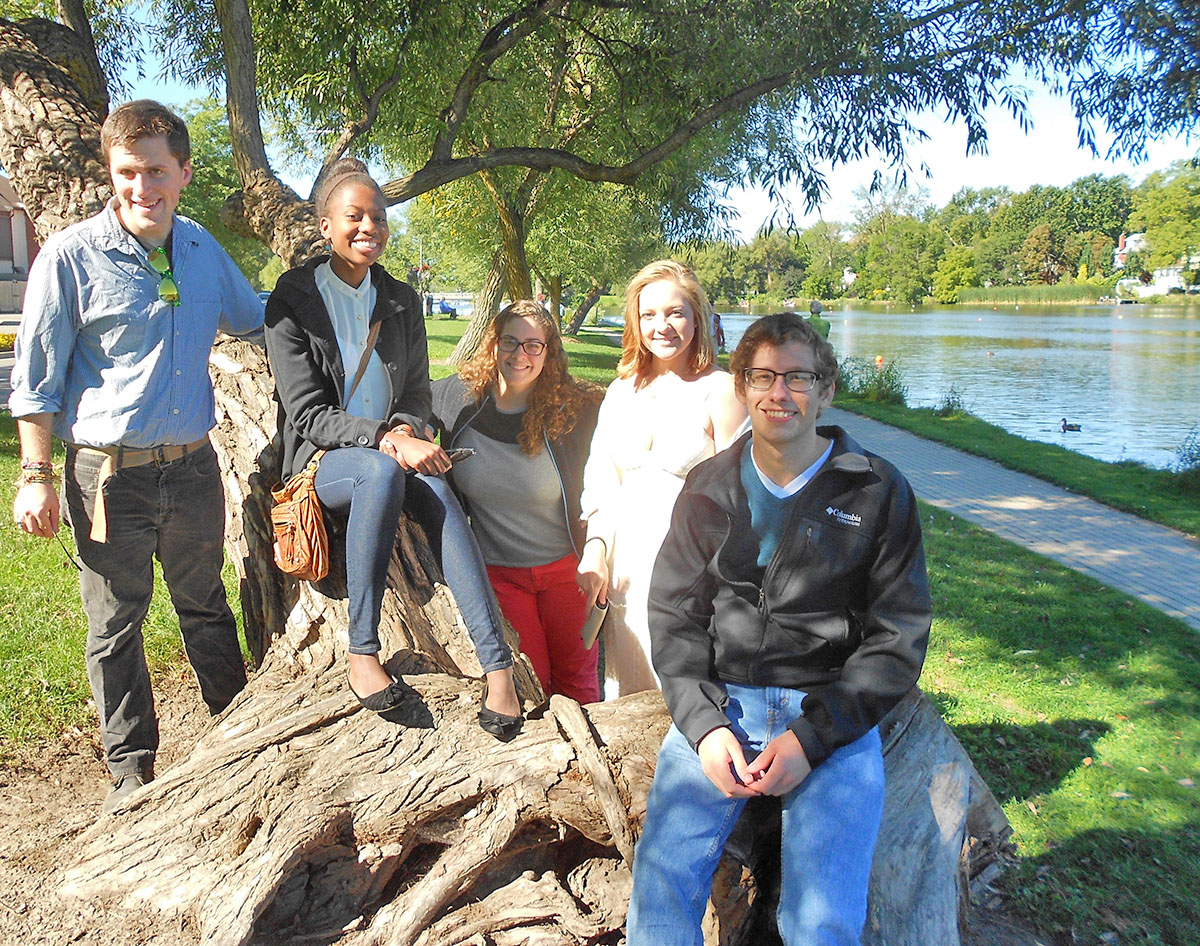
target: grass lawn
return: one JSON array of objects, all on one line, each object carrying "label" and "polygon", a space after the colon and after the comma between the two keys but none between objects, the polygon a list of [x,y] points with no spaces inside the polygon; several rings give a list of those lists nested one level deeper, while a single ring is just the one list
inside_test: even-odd
[{"label": "grass lawn", "polygon": [[861,399],[838,392],[834,405],[999,463],[1007,467],[1030,474],[1107,505],[1200,537],[1200,477],[1188,479],[1172,472],[1150,468],[1136,462],[1108,463],[1050,444],[1026,440],[967,413],[943,416],[928,408],[919,409]]},{"label": "grass lawn", "polygon": [[[1200,944],[1200,911],[1194,889],[1200,842],[1200,638],[1183,624],[1123,595],[932,507],[921,505],[935,614],[931,646],[922,682],[1002,803],[1013,825],[1022,863],[999,881],[1023,917],[1064,943]],[[10,565],[0,577],[0,757],[54,738],[68,725],[93,726],[82,657],[84,630],[74,572],[57,543],[32,539],[10,526],[0,531],[0,551]],[[160,669],[179,666],[178,632],[163,589],[158,590],[146,633],[152,663]],[[603,333],[591,332],[566,344],[577,373],[604,383],[611,376],[618,350]],[[18,464],[12,418],[0,414],[0,496],[8,508]],[[428,320],[434,375],[449,374],[444,361],[467,321]],[[1089,495],[1123,472],[1096,460]],[[1030,455],[1057,448],[1019,441]]]},{"label": "grass lawn", "polygon": [[[19,471],[19,455],[14,421],[6,411],[0,414],[0,516],[0,556],[7,565],[0,573],[0,763],[11,759],[14,751],[55,737],[69,726],[92,727],[96,723],[83,658],[87,629],[80,605],[77,570],[57,541],[26,536],[11,523],[13,483]],[[178,670],[183,657],[177,621],[157,564],[155,593],[144,629],[145,649],[152,675]],[[242,636],[237,577],[232,565],[227,561],[222,575]],[[68,550],[75,548],[69,527],[59,531]],[[61,449],[55,455],[56,468],[62,469]]]},{"label": "grass lawn", "polygon": [[1100,943],[1105,934],[1115,931],[1121,944],[1192,944],[1200,942],[1200,904],[1195,895],[1196,866],[1200,857],[1200,639],[1192,629],[1120,593],[996,537],[950,514],[922,505],[935,617],[931,645],[921,681],[1005,808],[1023,859],[1000,883],[1029,922],[1067,942]]}]

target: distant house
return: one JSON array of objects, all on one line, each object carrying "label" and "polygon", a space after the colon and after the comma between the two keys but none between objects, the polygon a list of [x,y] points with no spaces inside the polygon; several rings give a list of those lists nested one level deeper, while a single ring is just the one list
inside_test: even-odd
[{"label": "distant house", "polygon": [[1145,233],[1122,234],[1117,245],[1113,252],[1113,270],[1121,270],[1125,268],[1128,255],[1132,253],[1141,253],[1149,250],[1150,246]]},{"label": "distant house", "polygon": [[15,312],[20,310],[25,286],[25,277],[39,248],[33,226],[25,210],[23,203],[7,177],[0,176],[0,312]]},{"label": "distant house", "polygon": [[1148,282],[1143,282],[1141,278],[1131,277],[1118,280],[1114,288],[1118,296],[1122,295],[1143,298],[1174,293],[1195,292],[1199,288],[1191,283],[1191,273],[1200,270],[1200,255],[1193,255],[1187,258],[1180,257],[1174,265],[1159,268],[1153,271]]}]

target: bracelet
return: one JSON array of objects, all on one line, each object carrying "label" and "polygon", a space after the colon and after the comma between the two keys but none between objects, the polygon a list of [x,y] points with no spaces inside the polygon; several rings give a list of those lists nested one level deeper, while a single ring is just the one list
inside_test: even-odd
[{"label": "bracelet", "polygon": [[605,554],[607,557],[608,551],[607,544],[603,537],[599,536],[591,536],[586,539],[584,544],[585,546],[592,541],[599,541],[604,547]]},{"label": "bracelet", "polygon": [[55,482],[56,478],[52,467],[23,470],[16,480],[15,485],[18,489],[27,485],[42,484],[51,484]]},{"label": "bracelet", "polygon": [[53,466],[52,461],[44,460],[37,460],[23,459],[21,465],[22,471],[53,471]]}]

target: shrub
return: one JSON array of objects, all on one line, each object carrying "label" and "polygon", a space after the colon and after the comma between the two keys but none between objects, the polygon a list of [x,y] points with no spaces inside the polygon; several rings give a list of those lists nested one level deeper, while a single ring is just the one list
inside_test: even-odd
[{"label": "shrub", "polygon": [[983,288],[960,288],[958,295],[958,303],[975,305],[988,304],[992,305],[1057,303],[1064,304],[1088,304],[1096,302],[1101,296],[1111,291],[1102,284],[1072,282],[1051,285],[1003,286]]},{"label": "shrub", "polygon": [[1175,460],[1171,467],[1172,471],[1180,476],[1185,486],[1194,491],[1200,491],[1200,429],[1193,425],[1184,439],[1176,449]]},{"label": "shrub", "polygon": [[898,362],[892,361],[877,368],[875,363],[862,358],[848,357],[840,363],[840,386],[847,394],[869,401],[905,405],[907,390]]},{"label": "shrub", "polygon": [[0,351],[8,351],[13,350],[16,336],[13,334],[0,333]]},{"label": "shrub", "polygon": [[961,392],[952,384],[949,391],[945,393],[933,409],[936,414],[943,417],[953,417],[967,415],[969,411]]}]

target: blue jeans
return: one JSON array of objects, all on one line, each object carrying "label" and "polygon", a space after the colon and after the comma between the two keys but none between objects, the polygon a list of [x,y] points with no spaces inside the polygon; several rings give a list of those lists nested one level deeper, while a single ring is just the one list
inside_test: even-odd
[{"label": "blue jeans", "polygon": [[225,513],[223,486],[215,453],[209,445],[176,461],[118,469],[104,489],[108,541],[98,544],[88,537],[102,458],[68,448],[64,478],[66,504],[83,568],[80,574],[81,599],[88,621],[86,657],[89,680],[99,715],[108,766],[115,778],[151,767],[160,741],[142,640],[142,628],[153,594],[153,558],[158,557],[179,622],[186,654],[196,675],[204,701],[213,715],[224,709],[245,685],[246,679],[236,627],[221,578]]},{"label": "blue jeans", "polygon": [[[780,902],[777,917],[779,933],[785,946],[858,946],[866,917],[870,871],[883,808],[884,772],[879,730],[873,729],[858,740],[835,751],[782,800],[782,861]],[[718,861],[746,802],[725,797],[704,774],[697,754],[673,724],[661,749],[648,801],[645,827],[636,847],[627,934],[627,946],[702,946],[701,923]],[[729,684],[727,714],[749,762],[799,715],[804,691],[778,687],[760,688]]]},{"label": "blue jeans", "polygon": [[424,528],[473,642],[484,672],[511,667],[513,658],[504,641],[500,613],[496,606],[482,556],[461,507],[445,479],[406,473],[395,460],[372,448],[344,447],[328,451],[320,460],[315,480],[318,498],[326,508],[348,514],[346,537],[347,592],[349,601],[349,652],[355,654],[377,654],[381,648],[378,626],[387,573],[403,511]]}]

